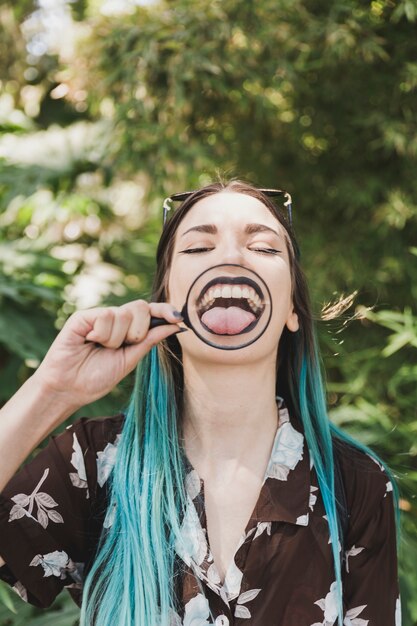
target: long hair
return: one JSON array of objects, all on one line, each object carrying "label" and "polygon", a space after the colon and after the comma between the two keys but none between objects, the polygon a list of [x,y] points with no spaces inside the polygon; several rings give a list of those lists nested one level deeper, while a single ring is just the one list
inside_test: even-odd
[{"label": "long hair", "polygon": [[[134,389],[128,406],[116,460],[109,482],[108,514],[113,523],[105,523],[95,560],[85,582],[80,626],[169,626],[176,611],[182,571],[175,555],[175,547],[181,540],[181,521],[186,507],[186,495],[184,485],[184,458],[179,436],[181,421],[184,383],[180,345],[175,335],[161,342],[148,353],[137,367]],[[325,379],[306,280],[300,264],[299,250],[293,231],[271,200],[257,189],[244,182],[234,180],[210,184],[188,196],[164,227],[157,250],[157,269],[154,282],[152,301],[167,302],[167,285],[176,231],[184,216],[198,200],[225,190],[248,194],[260,200],[283,226],[290,260],[293,305],[299,321],[299,331],[291,332],[285,326],[279,342],[276,369],[276,393],[284,398],[290,414],[302,427],[317,476],[329,527],[338,597],[338,625],[343,625],[343,602],[341,556],[343,549],[342,525],[339,511],[342,503],[336,498],[334,450],[352,448],[368,454],[383,466],[393,486],[398,543],[400,535],[399,491],[392,472],[373,450],[346,434],[329,420],[326,406]]]}]

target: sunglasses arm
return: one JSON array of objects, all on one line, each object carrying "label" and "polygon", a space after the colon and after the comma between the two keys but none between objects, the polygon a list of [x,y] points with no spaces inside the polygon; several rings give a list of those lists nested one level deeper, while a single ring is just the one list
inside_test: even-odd
[{"label": "sunglasses arm", "polygon": [[163,225],[165,224],[167,216],[168,210],[169,212],[172,208],[172,205],[173,201],[171,197],[166,197],[163,203]]},{"label": "sunglasses arm", "polygon": [[290,194],[291,193],[285,192],[284,196],[286,199],[285,203],[284,201],[284,206],[286,206],[288,214],[289,220],[290,225],[292,226],[292,198]]}]

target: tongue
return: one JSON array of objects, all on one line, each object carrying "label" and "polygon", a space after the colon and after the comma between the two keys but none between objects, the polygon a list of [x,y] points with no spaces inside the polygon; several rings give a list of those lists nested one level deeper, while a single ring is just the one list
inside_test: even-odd
[{"label": "tongue", "polygon": [[223,334],[232,335],[237,334],[246,328],[249,324],[255,320],[255,315],[236,306],[232,306],[227,308],[221,307],[215,307],[207,311],[202,315],[201,320],[211,331],[217,334]]}]

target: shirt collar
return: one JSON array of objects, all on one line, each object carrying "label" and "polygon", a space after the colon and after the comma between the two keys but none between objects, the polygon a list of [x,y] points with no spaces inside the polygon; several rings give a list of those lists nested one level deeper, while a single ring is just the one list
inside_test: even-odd
[{"label": "shirt collar", "polygon": [[308,447],[300,423],[295,420],[291,420],[283,398],[277,395],[279,414],[279,422],[259,499],[254,514],[254,521],[261,522],[280,521],[307,526],[309,521],[309,507],[311,487],[311,470],[312,466]]},{"label": "shirt collar", "polygon": [[[304,435],[300,423],[295,420],[291,421],[288,410],[282,397],[277,396],[279,421],[259,498],[250,523],[280,521],[305,526],[309,524],[309,508],[311,488],[311,476],[312,462]],[[194,479],[199,476],[185,455],[186,472],[193,471]],[[199,479],[202,487],[204,481]]]},{"label": "shirt collar", "polygon": [[[292,424],[283,399],[278,396],[279,421],[259,498],[252,516],[240,540],[237,551],[249,536],[254,539],[274,521],[287,522],[307,527],[309,520],[310,484],[310,458],[301,427]],[[239,596],[243,573],[237,566],[233,557],[222,586],[207,539],[206,520],[204,505],[204,483],[184,454],[184,461],[186,469],[186,489],[188,496],[188,502],[181,528],[182,540],[175,545],[176,552],[197,577],[220,596],[227,606],[230,600]],[[195,594],[194,584],[190,578],[188,591],[184,590],[186,602]]]}]

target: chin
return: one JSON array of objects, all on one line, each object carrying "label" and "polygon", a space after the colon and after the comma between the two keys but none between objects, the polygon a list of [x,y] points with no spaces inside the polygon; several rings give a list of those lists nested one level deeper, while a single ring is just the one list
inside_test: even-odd
[{"label": "chin", "polygon": [[[257,362],[264,362],[272,360],[275,363],[279,339],[277,338],[274,343],[270,341],[265,337],[261,337],[252,344],[239,349],[227,350],[216,348],[205,344],[195,336],[180,339],[182,350],[183,361],[197,362],[200,366],[204,364],[211,365],[238,365],[253,364]],[[182,344],[181,340],[185,341]]]}]

